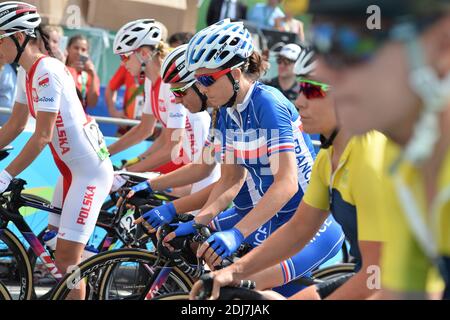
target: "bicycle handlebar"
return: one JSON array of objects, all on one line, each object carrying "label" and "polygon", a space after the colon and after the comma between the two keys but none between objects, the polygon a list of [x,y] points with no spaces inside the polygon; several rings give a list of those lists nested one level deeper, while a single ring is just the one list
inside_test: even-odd
[{"label": "bicycle handlebar", "polygon": [[[254,290],[256,287],[255,281],[246,280],[242,280],[239,286],[235,287],[228,286],[222,287],[221,286],[218,300],[232,300],[236,299],[243,300],[267,300],[264,296],[258,292]],[[213,287],[213,278],[211,274],[205,274],[200,277],[200,281],[204,284],[197,297],[198,300],[206,300],[211,296]]]}]

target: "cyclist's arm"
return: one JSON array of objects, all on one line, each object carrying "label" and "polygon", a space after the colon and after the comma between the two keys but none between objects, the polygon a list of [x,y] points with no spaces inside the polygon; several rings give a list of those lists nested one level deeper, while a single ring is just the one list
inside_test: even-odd
[{"label": "cyclist's arm", "polygon": [[108,85],[105,90],[105,97],[106,103],[108,110],[108,112],[112,118],[113,117],[119,118],[123,116],[123,113],[116,109],[116,103],[117,91],[112,90]]},{"label": "cyclist's arm", "polygon": [[273,155],[269,159],[272,172],[274,177],[274,181],[257,205],[235,226],[242,234],[245,238],[247,237],[281,210],[286,203],[293,197],[298,190],[298,180],[297,175],[292,173],[297,172],[295,154],[292,152],[284,152]]},{"label": "cyclist's arm", "polygon": [[36,127],[35,131],[19,154],[10,164],[6,169],[9,174],[14,177],[19,174],[31,164],[44,148],[48,144],[50,143],[52,138],[54,125],[56,121],[57,113],[38,111],[36,119]]},{"label": "cyclist's arm", "polygon": [[26,104],[22,104],[18,102],[15,102],[12,112],[10,117],[3,127],[0,128],[0,149],[3,148],[12,142],[16,137],[22,133],[26,125],[28,120],[29,112],[28,108]]},{"label": "cyclist's arm", "polygon": [[[366,299],[379,291],[377,284],[380,280],[379,270],[373,269],[374,266],[379,266],[380,257],[382,246],[382,242],[368,241],[359,241],[358,243],[362,259],[362,266],[359,272],[357,273],[327,298],[331,300],[359,300]],[[370,286],[371,282],[373,286]]]},{"label": "cyclist's arm", "polygon": [[246,169],[242,166],[234,164],[221,164],[221,177],[216,183],[207,201],[200,212],[195,219],[197,223],[208,225],[213,220],[215,216],[228,207],[228,206],[237,195],[245,180],[246,176]]},{"label": "cyclist's arm", "polygon": [[173,201],[175,207],[178,214],[187,213],[192,211],[201,209],[207,201],[210,194],[215,184],[212,184],[197,192],[192,194]]},{"label": "cyclist's arm", "polygon": [[200,181],[208,177],[214,169],[216,164],[209,165],[205,163],[199,164],[190,163],[174,171],[151,180],[151,186],[153,190],[158,191],[167,190],[165,189],[172,188],[181,187],[187,185]]},{"label": "cyclist's arm", "polygon": [[140,157],[138,158],[143,159],[156,152],[160,149],[165,147],[165,139],[162,139],[162,137],[164,133],[164,128],[162,128],[161,133],[153,142],[147,150],[143,153],[138,156]]},{"label": "cyclist's arm", "polygon": [[137,172],[141,172],[150,171],[154,169],[178,158],[180,153],[182,142],[182,137],[184,133],[184,129],[163,128],[161,135],[156,139],[161,141],[158,145],[162,147],[155,148],[151,148],[155,151],[139,162],[127,168],[128,171]]},{"label": "cyclist's arm", "polygon": [[230,267],[235,277],[239,280],[247,278],[251,275],[271,267],[291,257],[303,249],[315,235],[329,215],[328,211],[312,207],[302,201],[294,216],[288,222],[282,226],[259,246],[254,249]]},{"label": "cyclist's arm", "polygon": [[129,131],[117,141],[108,147],[110,154],[113,155],[118,153],[134,145],[139,143],[147,138],[152,135],[155,127],[156,119],[153,115],[149,114],[143,113],[140,123]]}]

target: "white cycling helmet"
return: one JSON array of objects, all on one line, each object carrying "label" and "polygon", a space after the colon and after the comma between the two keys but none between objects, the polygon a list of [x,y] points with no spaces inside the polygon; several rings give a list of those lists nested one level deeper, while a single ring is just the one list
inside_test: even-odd
[{"label": "white cycling helmet", "polygon": [[152,45],[154,46],[159,44],[162,38],[162,31],[157,22],[153,19],[140,19],[128,23],[121,27],[117,33],[114,42],[113,49],[115,54],[124,54],[130,52],[139,48],[145,45]]},{"label": "white cycling helmet", "polygon": [[172,51],[165,59],[162,64],[161,70],[161,74],[162,80],[166,83],[184,83],[195,82],[194,72],[187,70],[186,65],[185,55],[187,47],[187,43],[179,46]]},{"label": "white cycling helmet", "polygon": [[227,18],[200,31],[190,40],[186,54],[187,70],[192,71],[201,68],[215,69],[221,67],[237,56],[243,61],[251,55],[254,49],[250,32],[244,26],[242,22],[231,22]]},{"label": "white cycling helmet", "polygon": [[312,49],[303,47],[302,48],[294,67],[294,73],[298,76],[306,76],[311,74],[314,70],[316,66],[315,55],[314,51]]},{"label": "white cycling helmet", "polygon": [[283,46],[278,55],[279,56],[286,58],[292,61],[296,61],[299,57],[302,50],[300,46],[296,44],[292,43]]},{"label": "white cycling helmet", "polygon": [[26,3],[13,1],[6,2],[0,3],[0,30],[7,32],[5,33],[26,32],[29,36],[34,36],[34,29],[40,26],[41,20],[40,16],[37,12],[36,7]]}]

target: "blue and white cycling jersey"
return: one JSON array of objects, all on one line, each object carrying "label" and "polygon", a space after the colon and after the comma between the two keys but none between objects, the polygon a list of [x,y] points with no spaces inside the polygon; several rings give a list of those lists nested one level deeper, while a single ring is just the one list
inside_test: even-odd
[{"label": "blue and white cycling jersey", "polygon": [[236,108],[221,108],[217,117],[215,140],[215,150],[220,145],[222,163],[228,163],[241,164],[249,171],[246,182],[233,202],[238,211],[247,213],[254,208],[273,183],[274,179],[270,166],[269,157],[273,162],[278,154],[284,152],[295,152],[297,163],[297,170],[299,185],[299,190],[281,210],[280,213],[294,213],[298,206],[308,185],[315,155],[314,149],[308,134],[303,133],[301,129],[301,121],[297,111],[290,101],[279,91],[272,87],[256,82],[250,89],[242,104],[238,104]]}]

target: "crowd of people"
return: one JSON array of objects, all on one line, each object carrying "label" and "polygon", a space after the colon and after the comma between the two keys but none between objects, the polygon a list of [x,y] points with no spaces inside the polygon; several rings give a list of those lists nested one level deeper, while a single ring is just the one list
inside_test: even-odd
[{"label": "crowd of people", "polygon": [[[255,280],[257,290],[270,299],[349,299],[450,298],[449,188],[450,184],[450,108],[450,6],[447,0],[400,0],[394,5],[388,0],[378,0],[389,32],[366,29],[366,10],[370,0],[353,0],[337,5],[334,0],[311,1],[308,11],[318,17],[311,30],[312,43],[285,44],[277,55],[278,76],[264,83],[260,81],[269,64],[254,46],[252,36],[241,19],[243,15],[257,24],[286,27],[292,17],[285,17],[273,1],[255,6],[246,15],[246,8],[238,1],[213,1],[208,17],[210,25],[193,35],[177,34],[166,40],[160,23],[150,18],[131,21],[120,28],[115,37],[112,51],[121,58],[121,65],[107,87],[108,108],[113,116],[141,119],[134,128],[123,128],[119,139],[107,147],[101,139],[92,140],[92,131],[101,136],[95,121],[86,114],[86,108],[96,105],[99,94],[99,80],[88,54],[90,43],[82,36],[71,37],[65,53],[53,54],[60,32],[40,27],[40,16],[34,6],[17,2],[0,3],[0,55],[5,64],[18,63],[16,96],[12,115],[0,131],[0,148],[8,145],[20,134],[29,115],[36,117],[36,130],[20,153],[0,174],[0,194],[49,144],[60,174],[52,204],[63,209],[62,217],[50,216],[48,229],[59,230],[55,261],[62,272],[80,262],[82,251],[93,229],[98,212],[108,193],[118,191],[127,181],[120,173],[114,173],[110,157],[154,135],[156,123],[161,123],[161,132],[147,151],[126,162],[123,169],[132,172],[160,172],[160,176],[133,186],[127,196],[132,197],[139,191],[161,191],[172,187],[178,199],[147,211],[135,223],[144,223],[152,233],[181,214],[192,214],[193,220],[172,225],[175,229],[162,240],[169,249],[174,238],[197,233],[195,225],[208,225],[215,231],[195,252],[212,269],[213,287],[212,298],[217,298],[221,286],[238,285],[244,280]],[[310,287],[289,291],[287,284],[307,275],[340,252],[343,242],[348,241],[355,272]],[[84,194],[96,190],[90,216],[79,216]],[[217,270],[222,261],[235,254],[243,243],[251,250],[226,268]],[[122,113],[115,109],[117,89],[128,86]],[[321,150],[316,154],[309,134],[320,134]],[[71,298],[82,299],[85,293],[83,285],[71,291]],[[379,272],[380,284],[369,285],[374,268]],[[192,289],[190,297],[195,298],[203,283],[199,280]],[[63,126],[65,139],[60,140]]]}]

